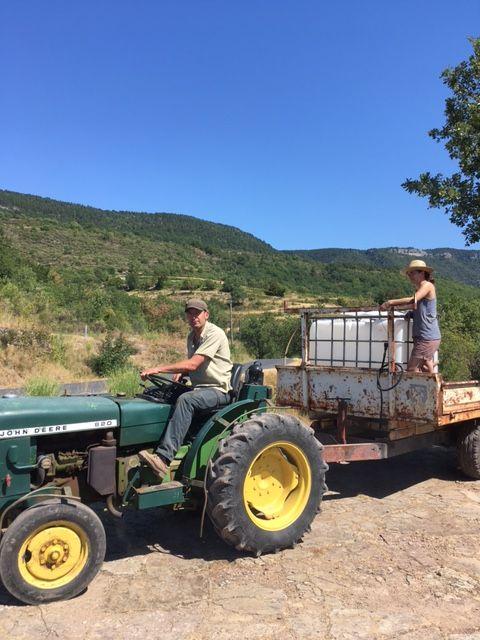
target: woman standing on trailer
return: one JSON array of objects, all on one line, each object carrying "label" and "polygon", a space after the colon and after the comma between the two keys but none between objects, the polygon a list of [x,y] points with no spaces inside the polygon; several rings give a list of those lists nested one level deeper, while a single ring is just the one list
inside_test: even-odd
[{"label": "woman standing on trailer", "polygon": [[380,306],[380,310],[387,310],[392,307],[396,307],[412,309],[407,315],[413,318],[413,339],[414,345],[407,367],[407,371],[423,371],[434,374],[434,365],[433,358],[440,345],[441,338],[436,309],[436,292],[432,275],[433,269],[427,266],[423,260],[412,260],[404,272],[416,289],[413,297],[398,299],[388,300]]}]

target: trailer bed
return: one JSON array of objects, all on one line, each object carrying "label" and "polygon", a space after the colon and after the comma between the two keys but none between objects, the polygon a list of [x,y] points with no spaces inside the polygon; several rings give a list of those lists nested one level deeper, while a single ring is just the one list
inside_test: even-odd
[{"label": "trailer bed", "polygon": [[277,366],[277,394],[276,401],[277,405],[301,408],[313,419],[338,416],[340,402],[344,403],[349,420],[366,425],[374,429],[380,429],[387,434],[388,439],[393,440],[427,433],[460,423],[480,418],[480,384],[478,380],[454,382],[444,382],[439,374],[431,375],[413,372],[391,373],[381,378],[380,383],[383,388],[394,387],[390,390],[381,391],[378,387],[378,370],[365,368],[332,367],[306,364]]}]

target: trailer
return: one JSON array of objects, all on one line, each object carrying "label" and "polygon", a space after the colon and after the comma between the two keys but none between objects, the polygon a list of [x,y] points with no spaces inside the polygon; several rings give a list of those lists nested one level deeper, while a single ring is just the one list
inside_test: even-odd
[{"label": "trailer", "polygon": [[334,309],[285,309],[290,313],[301,313],[302,359],[301,364],[277,366],[277,405],[296,408],[309,416],[318,438],[324,446],[324,460],[328,463],[383,459],[433,445],[457,445],[460,468],[471,478],[480,479],[480,384],[478,380],[446,382],[438,372],[431,374],[407,371],[406,365],[413,345],[410,324],[404,324],[399,332],[398,327],[405,317],[393,309],[383,313],[374,307],[339,307]]}]

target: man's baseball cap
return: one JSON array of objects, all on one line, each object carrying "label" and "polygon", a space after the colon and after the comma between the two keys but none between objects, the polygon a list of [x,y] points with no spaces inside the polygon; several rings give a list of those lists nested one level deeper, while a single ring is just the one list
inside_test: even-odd
[{"label": "man's baseball cap", "polygon": [[186,311],[191,308],[196,309],[202,311],[208,311],[208,308],[205,300],[193,298],[186,301],[185,306],[185,311]]}]

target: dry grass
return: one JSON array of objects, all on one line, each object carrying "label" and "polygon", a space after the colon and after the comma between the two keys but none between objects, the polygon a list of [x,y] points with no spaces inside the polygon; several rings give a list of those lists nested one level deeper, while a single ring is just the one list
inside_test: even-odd
[{"label": "dry grass", "polygon": [[0,387],[19,387],[24,385],[29,378],[45,377],[54,380],[59,383],[93,379],[93,374],[86,364],[86,351],[79,348],[73,349],[66,347],[64,363],[58,363],[42,355],[37,354],[34,349],[23,349],[13,346],[9,346],[5,349],[0,350]]},{"label": "dry grass", "polygon": [[137,349],[137,353],[131,358],[133,363],[139,370],[161,364],[185,359],[186,355],[186,341],[185,336],[164,334],[157,334],[153,336],[129,336],[128,338]]},{"label": "dry grass", "polygon": [[277,371],[274,367],[269,369],[265,369],[264,372],[264,384],[273,388],[273,389],[275,393],[277,381]]},{"label": "dry grass", "polygon": [[[91,334],[85,338],[82,334],[55,334],[56,345],[61,345],[56,354],[42,353],[34,348],[28,348],[12,345],[0,350],[0,387],[23,387],[27,380],[33,377],[46,377],[60,383],[92,380],[96,378],[88,365],[89,358],[98,351],[104,336]],[[163,363],[184,359],[186,354],[185,332],[171,334],[127,335],[126,337],[138,351],[131,359],[133,366],[139,370]],[[48,328],[37,326],[34,321],[17,317],[3,309],[0,301],[0,328],[22,331],[48,331]],[[280,312],[281,301],[265,297],[261,300],[252,301],[253,305],[247,305],[248,313],[252,313],[254,306],[259,306],[258,311],[270,310]],[[252,359],[238,339],[231,354],[235,361],[244,362]],[[276,369],[270,369],[265,372],[266,383],[276,389]],[[203,292],[204,297],[219,297],[218,293]]]},{"label": "dry grass", "polygon": [[[279,407],[274,409],[277,413],[279,411],[295,417],[309,426],[312,421],[307,412],[300,408],[294,407]],[[264,369],[264,384],[272,387],[273,391],[272,401],[275,405],[276,398],[277,378],[277,370],[274,368]],[[298,358],[298,363],[301,361]]]},{"label": "dry grass", "polygon": [[[88,362],[92,355],[96,353],[104,337],[100,335],[90,335],[86,337],[79,334],[54,334],[54,341],[57,347],[52,354],[33,347],[22,347],[10,344],[5,348],[0,348],[0,387],[23,387],[29,379],[42,377],[61,383],[92,380],[97,377],[88,366]],[[148,336],[132,335],[127,336],[138,351],[132,358],[132,363],[138,370],[164,362],[170,362],[185,358],[185,337],[181,335],[156,334]],[[49,329],[41,328],[29,320],[21,319],[0,310],[0,328],[21,331],[47,331]]]},{"label": "dry grass", "polygon": [[[51,355],[37,352],[34,348],[22,348],[12,345],[0,350],[0,387],[22,387],[29,378],[46,377],[59,383],[86,381],[97,378],[87,364],[89,359],[98,349],[104,336],[87,336],[72,334],[63,334],[57,338],[63,345],[61,356],[56,362]],[[162,363],[176,361],[185,357],[185,337],[165,334],[150,336],[128,335],[127,339],[133,344],[138,351],[131,359],[133,366],[139,370]],[[0,322],[0,327],[19,329],[35,329],[32,324],[3,319]]]}]

